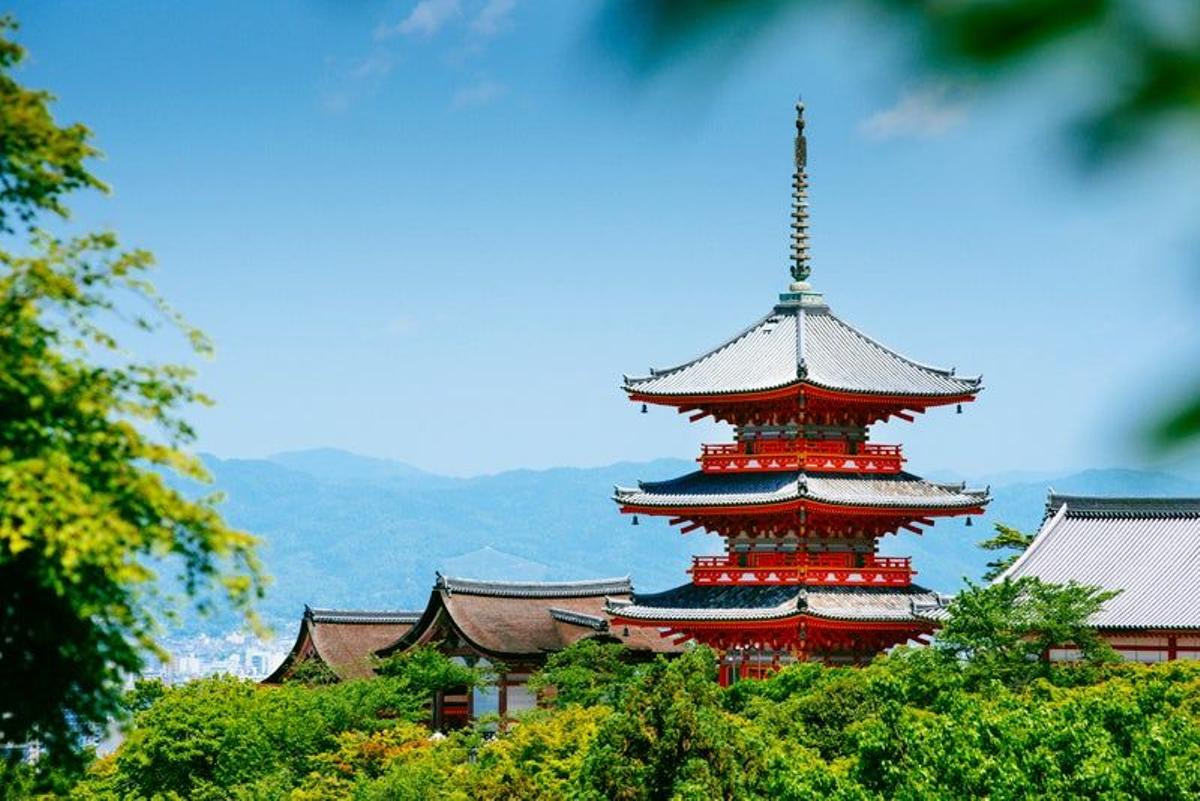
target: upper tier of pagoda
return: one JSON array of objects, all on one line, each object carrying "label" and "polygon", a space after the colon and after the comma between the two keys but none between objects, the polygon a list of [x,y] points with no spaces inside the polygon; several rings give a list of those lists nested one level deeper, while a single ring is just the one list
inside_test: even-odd
[{"label": "upper tier of pagoda", "polygon": [[981,377],[958,377],[953,369],[934,368],[907,358],[870,338],[836,316],[820,296],[803,282],[794,284],[772,311],[747,329],[699,358],[673,368],[653,371],[645,377],[624,377],[624,388],[632,400],[677,407],[681,412],[695,412],[693,419],[709,416],[738,425],[786,425],[791,424],[864,426],[896,416],[905,419],[930,407],[972,401],[982,388]]}]

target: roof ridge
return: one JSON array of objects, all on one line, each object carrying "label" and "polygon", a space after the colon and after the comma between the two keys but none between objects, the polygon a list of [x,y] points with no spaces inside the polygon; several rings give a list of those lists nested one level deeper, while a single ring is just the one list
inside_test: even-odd
[{"label": "roof ridge", "polygon": [[550,607],[549,612],[552,618],[569,624],[582,625],[600,631],[608,630],[608,620],[602,616],[590,614],[573,610],[554,607]]},{"label": "roof ridge", "polygon": [[1075,495],[1050,491],[1047,497],[1047,516],[1065,508],[1067,515],[1073,517],[1183,517],[1200,516],[1200,497],[1184,496],[1123,496]]},{"label": "roof ridge", "polygon": [[450,593],[520,597],[574,597],[632,593],[632,582],[630,576],[566,581],[516,581],[480,579],[445,576],[438,572],[434,589]]},{"label": "roof ridge", "polygon": [[332,623],[409,623],[416,622],[423,613],[415,610],[358,610],[348,609],[314,608],[306,606],[305,617],[317,623],[325,622]]}]

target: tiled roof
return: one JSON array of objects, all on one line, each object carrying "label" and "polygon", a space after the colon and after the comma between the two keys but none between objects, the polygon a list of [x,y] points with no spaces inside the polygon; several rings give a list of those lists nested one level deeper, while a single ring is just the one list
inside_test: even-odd
[{"label": "tiled roof", "polygon": [[422,614],[420,611],[383,611],[319,609],[306,608],[305,615],[314,622],[319,623],[348,624],[411,624],[416,622]]},{"label": "tiled roof", "polygon": [[422,644],[461,638],[474,649],[489,658],[522,662],[539,662],[547,653],[560,650],[584,638],[601,637],[615,639],[633,650],[655,652],[669,652],[679,648],[674,643],[636,628],[611,631],[605,611],[606,602],[628,601],[633,590],[628,578],[567,582],[500,582],[458,579],[440,576],[422,618],[407,635],[380,648],[379,655],[386,655]]},{"label": "tiled roof", "polygon": [[804,615],[829,619],[880,622],[923,620],[933,611],[943,606],[943,599],[935,593],[918,586],[903,588],[758,586],[710,586],[686,584],[661,593],[635,596],[630,604],[608,603],[607,612],[632,620],[674,622],[774,620],[798,617]]},{"label": "tiled roof", "polygon": [[1053,516],[1065,505],[1069,506],[1068,515],[1075,518],[1088,516],[1122,518],[1154,517],[1158,518],[1187,517],[1200,517],[1200,498],[1162,497],[1102,497],[1066,495],[1051,492],[1047,501],[1047,517]]},{"label": "tiled roof", "polygon": [[451,594],[458,594],[518,598],[558,598],[591,597],[610,595],[628,595],[633,591],[629,577],[623,577],[578,581],[548,582],[512,582],[457,578],[445,576],[438,573],[435,589]]},{"label": "tiled roof", "polygon": [[1071,582],[1120,591],[1091,621],[1098,628],[1200,629],[1200,604],[1196,601],[1197,576],[1200,572],[1200,498],[1105,498],[1051,495],[1048,504],[1050,513],[1030,546],[1002,577],[1033,577],[1055,584]]},{"label": "tiled roof", "polygon": [[945,485],[928,482],[908,473],[862,476],[789,472],[766,473],[722,474],[697,471],[676,479],[659,482],[641,482],[637,489],[616,487],[615,498],[619,503],[635,506],[675,507],[767,504],[803,499],[844,506],[877,506],[922,508],[973,507],[988,502],[987,490],[969,490],[960,485]]},{"label": "tiled roof", "polygon": [[803,381],[826,389],[857,393],[924,396],[951,396],[973,394],[982,388],[981,379],[955,376],[953,371],[924,365],[906,358],[854,329],[823,306],[784,304],[730,340],[691,362],[674,368],[652,371],[648,377],[625,377],[626,390],[651,395],[708,395],[772,390]]},{"label": "tiled roof", "polygon": [[341,680],[367,678],[373,675],[374,652],[402,638],[422,616],[421,612],[312,609],[306,606],[294,645],[284,660],[264,682],[270,684],[284,682],[300,663],[315,659],[324,664]]},{"label": "tiled roof", "polygon": [[608,630],[608,620],[602,616],[583,613],[572,610],[550,607],[549,613],[553,619],[573,625],[586,627],[601,631]]}]

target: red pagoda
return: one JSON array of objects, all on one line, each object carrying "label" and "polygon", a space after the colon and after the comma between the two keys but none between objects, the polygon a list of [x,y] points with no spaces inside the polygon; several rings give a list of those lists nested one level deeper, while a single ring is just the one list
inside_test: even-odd
[{"label": "red pagoda", "polygon": [[879,538],[903,529],[917,533],[940,517],[980,514],[988,500],[987,491],[929,482],[904,471],[901,446],[871,443],[868,427],[894,417],[910,421],[928,408],[972,402],[983,387],[980,379],[914,362],[870,338],[837,317],[810,283],[804,106],[798,104],[793,189],[791,285],[767,315],[714,350],[680,366],[623,381],[632,402],[673,406],[693,422],[710,416],[733,425],[733,442],[702,446],[698,471],[672,480],[616,489],[615,498],[624,514],[663,516],[686,532],[701,529],[723,537],[724,554],[694,557],[689,582],[671,590],[608,603],[615,625],[656,627],[664,637],[702,642],[721,652],[721,682],[766,674],[785,662],[808,659],[856,664],[896,644],[928,635],[943,599],[914,583],[910,558],[878,556]]}]

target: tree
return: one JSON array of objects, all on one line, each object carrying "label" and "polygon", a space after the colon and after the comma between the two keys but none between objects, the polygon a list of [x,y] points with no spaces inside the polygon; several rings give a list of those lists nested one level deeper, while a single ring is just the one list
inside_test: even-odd
[{"label": "tree", "polygon": [[[177,609],[181,595],[205,612],[222,598],[246,613],[263,586],[251,536],[228,527],[216,510],[217,496],[190,499],[166,481],[170,475],[204,482],[208,477],[199,461],[182,450],[195,436],[182,414],[190,405],[209,401],[192,387],[189,368],[140,362],[122,347],[120,337],[174,327],[196,354],[210,354],[211,345],[158,295],[145,277],[154,260],[145,250],[122,251],[113,233],[93,233],[62,240],[32,229],[25,252],[0,252],[0,742],[34,738],[59,751],[121,711],[121,682],[142,667],[146,653],[158,653],[159,619]],[[59,127],[49,110],[50,94],[20,88],[11,74],[25,52],[9,38],[14,23],[0,20],[0,228],[11,231],[17,220],[31,226],[40,211],[66,217],[65,194],[82,187],[103,187],[84,165],[95,154],[84,126]],[[163,570],[183,590],[175,591],[159,578]]]},{"label": "tree", "polygon": [[1088,619],[1119,593],[1073,583],[1058,585],[1045,583],[1034,577],[1023,577],[981,586],[972,583],[954,598],[949,608],[949,619],[936,636],[935,647],[943,654],[967,661],[970,675],[978,681],[996,680],[1013,687],[1049,672],[1048,650],[1053,647],[1069,647],[1079,652],[1079,662],[1098,664],[1114,660],[1116,654],[1088,623]]},{"label": "tree", "polygon": [[562,707],[571,705],[590,706],[602,705],[613,706],[618,702],[637,674],[637,667],[629,662],[629,650],[621,643],[601,643],[591,639],[584,639],[561,651],[551,654],[543,668],[533,675],[529,682],[529,688],[541,696],[548,696],[555,706]]},{"label": "tree", "polygon": [[605,720],[590,747],[579,774],[582,797],[620,800],[683,798],[745,798],[762,779],[766,744],[758,738],[758,732],[722,706],[722,689],[717,685],[715,655],[709,648],[697,648],[668,662],[661,658],[647,666],[623,698],[616,712]]},{"label": "tree", "polygon": [[1014,550],[1018,552],[1005,555],[988,563],[983,578],[989,582],[998,577],[1013,564],[1019,557],[1033,542],[1035,535],[1026,534],[1016,529],[997,522],[995,526],[996,535],[979,543],[980,547],[986,550]]},{"label": "tree", "polygon": [[86,161],[99,154],[90,143],[91,132],[80,123],[60,128],[54,120],[49,107],[54,98],[48,92],[25,89],[10,74],[26,58],[24,49],[8,37],[17,26],[11,17],[0,15],[0,233],[12,233],[18,224],[31,225],[39,212],[50,212],[64,218],[69,214],[62,198],[69,192],[83,188],[106,189],[105,185],[86,168]]}]

